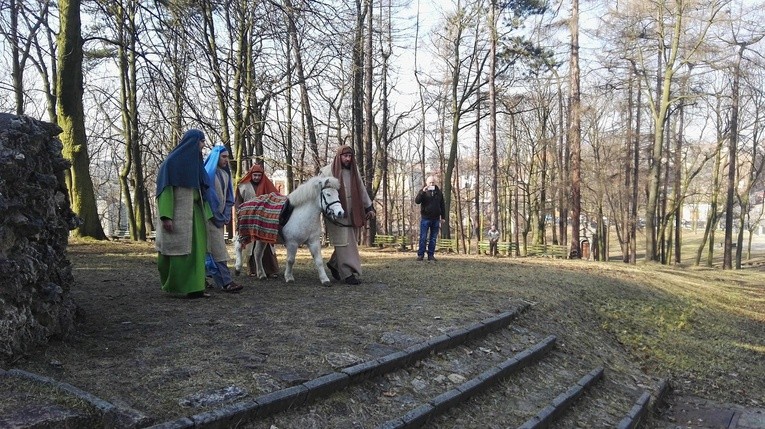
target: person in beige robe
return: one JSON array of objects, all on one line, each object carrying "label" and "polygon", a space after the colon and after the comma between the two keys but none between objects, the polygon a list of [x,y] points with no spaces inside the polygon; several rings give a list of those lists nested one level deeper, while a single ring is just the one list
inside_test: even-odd
[{"label": "person in beige robe", "polygon": [[346,214],[345,218],[334,221],[325,220],[325,225],[330,241],[334,248],[333,253],[327,265],[333,277],[350,285],[360,284],[360,277],[362,273],[361,264],[357,243],[358,230],[364,226],[365,221],[374,219],[376,213],[370,197],[367,193],[356,164],[351,146],[343,145],[338,148],[333,162],[321,169],[321,175],[326,176],[333,176],[340,180],[341,186],[339,191],[341,203]]}]

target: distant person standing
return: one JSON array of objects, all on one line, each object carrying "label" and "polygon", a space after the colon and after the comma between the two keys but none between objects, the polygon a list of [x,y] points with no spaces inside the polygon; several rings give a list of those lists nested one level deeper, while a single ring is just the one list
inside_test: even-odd
[{"label": "distant person standing", "polygon": [[[238,184],[236,189],[235,204],[237,208],[243,203],[251,200],[258,196],[273,193],[280,193],[278,189],[266,175],[262,166],[255,163],[241,179]],[[262,260],[262,265],[267,276],[272,277],[278,276],[279,270],[278,262],[272,245],[268,243],[265,247]],[[256,267],[253,254],[247,256],[249,273],[251,276],[256,274]]]},{"label": "distant person standing", "polygon": [[335,222],[325,222],[326,229],[334,249],[331,257],[327,265],[333,277],[337,280],[342,280],[349,285],[360,285],[361,263],[357,243],[357,229],[363,227],[366,220],[374,219],[376,214],[371,199],[368,195],[355,161],[353,150],[350,146],[344,145],[337,149],[333,162],[321,169],[321,174],[326,177],[332,176],[339,179],[341,186],[339,192],[340,200],[346,217]]},{"label": "distant person standing", "polygon": [[428,176],[426,179],[426,186],[418,192],[415,199],[415,203],[421,206],[421,215],[419,245],[417,256],[417,261],[422,261],[426,252],[426,243],[427,249],[428,261],[436,261],[434,254],[435,252],[436,240],[438,236],[441,224],[444,220],[445,212],[445,208],[443,195],[440,189],[436,184],[436,180],[434,176]]},{"label": "distant person standing", "polygon": [[157,230],[155,245],[158,252],[158,268],[163,291],[176,294],[184,294],[190,298],[205,298],[211,296],[205,292],[205,256],[207,248],[206,220],[212,216],[206,197],[210,185],[202,161],[202,150],[205,139],[201,130],[191,129],[184,134],[180,141],[160,166],[157,176],[157,186],[156,190],[157,212],[161,225]]},{"label": "distant person standing", "polygon": [[215,146],[207,158],[204,165],[211,186],[208,198],[214,216],[208,220],[207,227],[208,251],[212,260],[209,272],[217,287],[227,292],[237,292],[243,288],[234,282],[227,264],[229,258],[225,241],[225,226],[232,221],[232,208],[234,204],[234,197],[231,173],[229,165],[229,153],[225,146]]},{"label": "distant person standing", "polygon": [[490,229],[488,230],[486,235],[489,240],[489,256],[498,256],[497,246],[500,236],[500,232],[497,230],[496,225],[492,224]]}]

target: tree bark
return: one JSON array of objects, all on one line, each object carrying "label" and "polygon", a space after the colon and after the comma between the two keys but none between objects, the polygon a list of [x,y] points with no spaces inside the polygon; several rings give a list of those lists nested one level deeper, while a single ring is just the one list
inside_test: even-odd
[{"label": "tree bark", "polygon": [[16,0],[10,0],[9,8],[10,20],[10,38],[12,65],[11,77],[13,84],[14,95],[17,115],[23,115],[24,111],[24,97],[23,70],[18,30],[18,18],[21,7]]},{"label": "tree bark", "polygon": [[[739,104],[740,66],[743,55],[744,46],[735,46],[738,50],[734,69],[730,123],[728,155],[727,191],[725,217],[724,242],[723,269],[732,269],[732,235],[733,221],[734,197],[736,194],[737,174],[738,128]],[[740,247],[737,251],[737,268],[740,268]]]},{"label": "tree bark", "polygon": [[356,0],[356,24],[353,51],[353,69],[352,73],[353,77],[352,104],[352,147],[360,154],[363,150],[363,96],[364,65],[363,48],[364,9],[360,0]]},{"label": "tree bark", "polygon": [[[497,0],[490,0],[489,28],[490,34],[490,52],[489,75],[489,133],[491,141],[490,145],[491,149],[491,224],[497,225],[499,221],[498,178],[498,159],[497,136],[497,116],[496,73],[497,49],[498,38],[497,29],[497,17],[496,12]],[[476,199],[480,195],[476,193]]]},{"label": "tree bark", "polygon": [[[374,175],[374,166],[372,156],[374,119],[372,110],[373,98],[373,54],[372,50],[373,32],[373,19],[372,15],[373,7],[372,0],[366,0],[366,19],[365,50],[364,73],[365,71],[364,88],[364,116],[365,120],[364,135],[364,152],[358,156],[362,162],[362,172],[367,192],[371,200],[374,200],[374,193],[372,188]],[[361,237],[362,242],[371,243],[376,231],[376,221],[372,220],[369,224],[369,228],[366,235]]]},{"label": "tree bark", "polygon": [[579,7],[579,0],[572,0],[572,14],[570,22],[571,40],[570,79],[570,97],[569,108],[570,120],[568,132],[568,144],[571,150],[571,198],[572,238],[570,248],[570,257],[575,258],[581,258],[580,239],[581,188],[581,127],[580,94],[579,50],[578,35]]},{"label": "tree bark", "polygon": [[62,154],[72,163],[67,176],[67,181],[72,209],[83,222],[75,230],[74,235],[102,240],[106,238],[97,211],[94,189],[89,170],[90,161],[88,151],[84,120],[83,97],[83,74],[82,70],[83,52],[83,42],[81,37],[80,0],[60,0],[59,5],[59,19],[60,31],[58,37],[57,111],[58,124],[62,129],[61,139],[63,146]]}]

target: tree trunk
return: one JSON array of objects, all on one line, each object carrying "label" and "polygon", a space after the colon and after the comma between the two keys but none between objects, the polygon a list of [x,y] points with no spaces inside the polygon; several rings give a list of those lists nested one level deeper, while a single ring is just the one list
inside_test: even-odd
[{"label": "tree trunk", "polygon": [[[389,156],[388,152],[391,138],[389,135],[389,111],[388,88],[389,59],[392,52],[392,40],[391,5],[388,3],[386,13],[383,12],[383,5],[380,3],[380,16],[381,28],[383,25],[383,17],[387,14],[387,25],[381,33],[380,49],[382,61],[381,84],[381,96],[382,114],[380,130],[381,138],[380,146],[378,155],[380,164],[380,180],[382,191],[382,203],[383,213],[382,224],[386,234],[391,234],[392,224],[389,211]],[[370,243],[374,241],[374,236],[370,236]],[[385,36],[384,41],[382,36],[384,33]]]},{"label": "tree trunk", "polygon": [[353,79],[352,102],[352,146],[356,151],[358,155],[363,149],[362,143],[363,139],[363,91],[364,69],[363,44],[364,13],[365,9],[362,6],[361,0],[356,0],[356,24],[353,51]]},{"label": "tree trunk", "polygon": [[[478,254],[478,243],[480,240],[480,230],[481,232],[480,219],[481,219],[479,198],[480,192],[480,175],[481,121],[481,92],[479,89],[476,93],[476,118],[474,141],[474,146],[475,152],[474,156],[475,174],[475,182],[472,190],[475,196],[474,203],[475,203],[473,217],[470,218],[472,223],[472,236],[476,236],[476,254]],[[468,202],[468,212],[470,215],[470,208]],[[493,217],[490,222],[496,222]],[[494,204],[492,199],[492,213]],[[469,191],[467,188],[466,191],[469,196]],[[490,130],[490,139],[492,138]]]},{"label": "tree trunk", "polygon": [[[120,102],[122,106],[122,126],[126,149],[126,164],[120,174],[128,218],[130,235],[133,240],[146,240],[146,231],[145,192],[142,155],[140,144],[139,123],[137,100],[137,91],[136,46],[137,30],[135,24],[135,3],[129,2],[118,10],[115,19],[120,40],[118,51],[121,89],[120,94]],[[128,177],[132,177],[133,193],[131,200]]]},{"label": "tree trunk", "polygon": [[[671,30],[669,44],[662,38],[658,38],[657,61],[657,84],[656,97],[651,109],[655,126],[653,145],[651,149],[649,163],[650,167],[648,179],[649,184],[645,215],[646,219],[646,250],[645,261],[651,261],[657,260],[657,232],[656,223],[658,214],[659,194],[661,182],[661,170],[663,166],[664,134],[669,112],[672,80],[677,69],[677,59],[681,48],[680,39],[684,32],[684,24],[683,15],[685,5],[681,2],[674,2],[673,17],[674,25]],[[660,23],[664,23],[666,9],[660,9],[657,19]],[[669,53],[666,63],[662,62],[667,48]],[[685,52],[685,62],[692,52]]]},{"label": "tree trunk", "polygon": [[621,244],[622,250],[622,262],[629,263],[631,259],[631,241],[632,237],[633,219],[631,215],[631,199],[630,195],[632,176],[632,166],[631,162],[632,158],[633,124],[634,120],[633,116],[635,111],[633,86],[635,81],[640,79],[635,79],[634,63],[631,63],[627,85],[628,89],[627,100],[627,129],[625,149],[624,170],[624,186],[622,191],[623,201],[621,217],[624,234],[624,239]]},{"label": "tree trunk", "polygon": [[[715,154],[715,162],[712,170],[713,176],[713,183],[711,189],[711,195],[710,206],[706,221],[705,230],[700,244],[698,250],[695,261],[697,267],[700,263],[704,249],[707,243],[709,244],[706,265],[712,267],[712,259],[714,247],[714,233],[718,217],[718,207],[720,179],[720,173],[722,160],[721,145],[718,144]],[[718,141],[721,141],[721,133],[720,124],[718,124]]]},{"label": "tree trunk", "polygon": [[[736,193],[736,186],[738,134],[739,95],[740,75],[740,64],[743,56],[744,46],[737,46],[738,51],[734,70],[732,94],[732,99],[730,123],[728,159],[727,191],[725,217],[723,269],[732,269],[732,237],[733,219],[734,197]],[[740,248],[737,251],[737,268],[740,268]]]},{"label": "tree trunk", "polygon": [[[461,220],[464,218],[463,213],[463,207],[461,193],[461,188],[459,185],[459,180],[456,180],[458,184],[455,189],[456,202],[455,211],[457,221],[455,225],[457,230],[456,232],[457,236],[458,250],[460,241],[462,242],[463,253],[466,253],[465,245],[465,241],[464,226]],[[459,159],[455,166],[456,177],[460,178]]]},{"label": "tree trunk", "polygon": [[72,209],[83,222],[75,230],[74,235],[102,240],[106,238],[98,215],[93,185],[89,170],[90,161],[88,151],[84,119],[83,98],[83,75],[82,71],[83,51],[81,33],[80,0],[60,0],[59,5],[58,66],[57,83],[57,111],[58,125],[62,128],[61,141],[63,145],[62,155],[71,162],[67,181]]},{"label": "tree trunk", "polygon": [[[360,153],[357,159],[362,162],[362,173],[367,192],[371,199],[374,200],[374,193],[372,187],[374,175],[374,166],[372,158],[372,154],[374,118],[372,110],[373,96],[373,60],[372,43],[373,37],[372,0],[366,0],[366,17],[365,52],[364,71],[365,71],[364,110],[365,125],[364,130],[364,146],[363,159],[358,159],[362,157]],[[362,242],[371,243],[376,231],[376,221],[372,220],[369,224],[368,234],[362,238]]]},{"label": "tree trunk", "polygon": [[11,77],[13,84],[13,90],[15,99],[16,111],[16,115],[23,115],[24,111],[24,96],[23,71],[19,38],[18,31],[18,18],[21,7],[16,0],[10,0],[9,6],[10,22],[10,37],[12,65]]},{"label": "tree trunk", "polygon": [[286,137],[285,158],[287,177],[287,188],[284,192],[288,193],[292,191],[295,178],[293,152],[293,114],[292,107],[293,101],[292,90],[293,86],[292,77],[292,59],[290,54],[291,49],[290,40],[288,37],[286,41],[287,47],[287,54],[286,58],[288,71],[287,75],[286,104]]},{"label": "tree trunk", "polygon": [[559,120],[558,129],[558,150],[557,154],[558,162],[558,185],[557,189],[558,195],[558,219],[557,224],[558,228],[559,242],[562,245],[568,245],[568,218],[570,202],[570,188],[567,182],[570,172],[570,155],[566,137],[563,131],[566,125],[564,121],[565,116],[564,109],[564,97],[560,77],[556,75],[558,86],[558,116]]},{"label": "tree trunk", "polygon": [[498,38],[497,29],[497,19],[496,10],[497,0],[490,0],[489,28],[490,34],[490,52],[489,75],[489,133],[491,141],[491,201],[492,205],[491,210],[491,224],[497,225],[499,221],[498,182],[498,159],[497,136],[497,106],[496,83],[495,79],[496,71],[497,49]]},{"label": "tree trunk", "polygon": [[[424,91],[425,85],[421,82],[420,78],[418,62],[419,58],[418,51],[419,43],[415,43],[414,50],[414,65],[415,63],[414,77],[417,83],[419,100],[420,118],[420,125],[418,151],[418,162],[420,169],[420,175],[423,180],[425,177],[425,154],[427,126],[426,115],[426,105]],[[420,3],[418,0],[417,5],[417,18],[415,24],[415,40],[419,40],[420,22]]]},{"label": "tree trunk", "polygon": [[630,264],[636,264],[636,259],[637,243],[636,236],[638,217],[637,218],[638,206],[638,186],[639,172],[640,150],[640,134],[642,118],[642,80],[637,72],[636,102],[634,106],[635,116],[635,124],[633,136],[634,143],[632,152],[633,160],[633,164],[630,200]]},{"label": "tree trunk", "polygon": [[442,230],[442,236],[446,238],[451,238],[450,223],[450,216],[452,197],[452,184],[455,164],[457,158],[459,125],[461,118],[461,108],[459,100],[458,89],[460,84],[461,72],[460,66],[461,62],[460,42],[462,37],[463,28],[462,23],[457,23],[457,28],[454,29],[456,33],[453,40],[452,52],[453,56],[451,59],[453,66],[450,84],[450,98],[452,117],[449,138],[450,145],[443,185],[444,185],[445,221]]},{"label": "tree trunk", "polygon": [[569,106],[570,122],[568,132],[568,145],[571,151],[571,214],[572,220],[570,254],[572,258],[581,258],[580,237],[581,189],[581,172],[580,168],[581,158],[581,140],[580,81],[578,31],[579,15],[579,0],[572,0],[572,14],[570,22],[571,40],[570,79],[570,99]]},{"label": "tree trunk", "polygon": [[[667,232],[669,223],[668,206],[668,190],[670,182],[670,162],[664,162],[663,171],[660,181],[661,183],[659,212],[657,217],[658,223],[657,227],[659,240],[658,239],[659,249],[659,259],[662,264],[668,264],[668,253],[670,244]],[[665,146],[662,151],[667,157],[671,156],[670,146],[671,140],[672,115],[668,111],[665,127],[665,136],[663,140]]]},{"label": "tree trunk", "polygon": [[549,106],[545,103],[539,107],[542,111],[540,118],[541,120],[540,127],[541,139],[540,137],[541,149],[539,173],[538,192],[539,197],[537,205],[538,207],[536,219],[536,226],[537,242],[541,244],[547,243],[546,232],[547,198],[547,183],[548,179],[547,175],[548,169],[548,140],[547,136],[548,124],[548,120],[550,116]]},{"label": "tree trunk", "polygon": [[[674,160],[675,169],[674,184],[674,210],[675,228],[673,257],[675,264],[680,264],[682,260],[681,255],[682,233],[682,225],[683,197],[681,192],[682,176],[682,168],[680,168],[682,160],[683,145],[685,122],[685,101],[681,99],[678,114],[678,127],[676,141],[676,146]],[[688,93],[688,83],[690,79],[690,71],[684,82],[683,88],[685,93]]]}]

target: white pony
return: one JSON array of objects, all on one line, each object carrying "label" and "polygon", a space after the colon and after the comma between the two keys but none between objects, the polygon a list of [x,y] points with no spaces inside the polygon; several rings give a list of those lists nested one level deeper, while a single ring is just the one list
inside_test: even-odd
[{"label": "white pony", "polygon": [[[338,191],[340,187],[339,180],[333,177],[313,177],[299,186],[287,196],[288,205],[292,207],[292,211],[287,223],[279,227],[279,233],[287,249],[287,260],[284,275],[286,282],[294,282],[293,267],[297,250],[300,245],[307,244],[312,256],[322,284],[328,287],[331,283],[325,271],[321,250],[321,213],[332,219],[341,218],[345,216],[339,197]],[[241,242],[242,238],[252,237],[251,227],[240,221],[237,230],[238,236],[235,242],[236,259],[235,266],[236,274],[241,271],[243,259],[243,247],[246,254],[249,255],[253,239],[249,241],[244,247]],[[254,257],[258,278],[263,279],[267,277],[262,264],[262,258],[266,244],[258,239],[255,243]],[[241,220],[249,202],[240,205],[240,210],[237,215]]]}]

